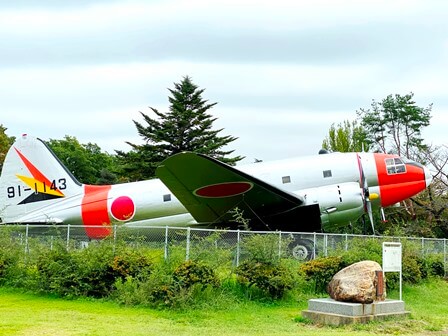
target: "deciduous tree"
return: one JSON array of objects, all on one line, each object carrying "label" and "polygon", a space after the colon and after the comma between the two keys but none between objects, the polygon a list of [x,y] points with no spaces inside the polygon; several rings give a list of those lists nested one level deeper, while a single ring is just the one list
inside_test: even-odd
[{"label": "deciduous tree", "polygon": [[50,147],[55,153],[56,155],[73,175],[81,182],[87,184],[110,184],[115,183],[117,179],[116,175],[111,172],[115,170],[115,157],[101,151],[100,147],[96,144],[91,143],[85,144],[80,144],[76,137],[66,135],[62,140],[51,139],[48,143]]},{"label": "deciduous tree", "polygon": [[4,160],[9,149],[15,140],[15,137],[10,137],[5,133],[7,129],[7,128],[2,125],[4,124],[0,124],[0,172],[1,172]]},{"label": "deciduous tree", "polygon": [[339,123],[336,127],[333,123],[329,130],[329,134],[324,140],[322,144],[322,148],[329,150],[333,152],[354,152],[369,151],[369,143],[367,140],[367,135],[363,128],[359,125],[356,120],[351,122],[347,120],[342,123]]}]

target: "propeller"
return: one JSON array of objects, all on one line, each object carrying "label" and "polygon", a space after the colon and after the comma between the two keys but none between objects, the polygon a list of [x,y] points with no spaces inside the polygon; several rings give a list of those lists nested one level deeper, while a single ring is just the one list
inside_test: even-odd
[{"label": "propeller", "polygon": [[373,234],[375,234],[374,220],[373,218],[372,205],[371,200],[378,198],[378,195],[375,193],[370,193],[368,184],[367,180],[365,176],[364,170],[362,166],[361,157],[357,153],[357,157],[360,175],[360,187],[362,190],[362,197],[364,205],[364,210],[368,215],[371,225]]}]

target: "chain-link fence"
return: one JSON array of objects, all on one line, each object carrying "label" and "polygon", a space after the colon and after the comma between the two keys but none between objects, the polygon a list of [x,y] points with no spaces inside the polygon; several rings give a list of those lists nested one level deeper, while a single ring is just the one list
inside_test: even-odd
[{"label": "chain-link fence", "polygon": [[[318,256],[326,256],[337,251],[347,250],[355,245],[359,247],[359,241],[375,240],[380,243],[385,242],[401,242],[405,241],[413,245],[420,255],[439,255],[443,259],[446,275],[448,270],[447,239],[419,238],[409,237],[372,236],[345,234],[338,234],[259,231],[219,230],[173,227],[127,226],[111,226],[105,231],[103,226],[89,227],[89,230],[97,229],[101,232],[107,232],[105,239],[116,244],[126,244],[137,248],[143,246],[152,250],[165,260],[173,257],[185,259],[218,258],[224,263],[230,263],[237,267],[247,256],[249,238],[259,235],[270,238],[264,241],[266,251],[258,252],[275,254],[281,257],[302,260],[314,259]],[[56,241],[65,244],[67,249],[85,248],[90,244],[95,242],[87,238],[84,226],[66,225],[0,225],[0,234],[9,234],[17,243],[22,245],[25,251],[29,250],[31,241],[46,245],[51,248]]]}]

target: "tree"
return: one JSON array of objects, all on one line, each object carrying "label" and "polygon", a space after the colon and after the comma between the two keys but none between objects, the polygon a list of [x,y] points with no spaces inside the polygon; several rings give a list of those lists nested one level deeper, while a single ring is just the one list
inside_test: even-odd
[{"label": "tree", "polygon": [[5,132],[6,132],[7,128],[2,125],[4,124],[0,124],[0,172],[1,172],[4,160],[9,149],[14,142],[15,141],[15,137],[11,137],[7,136]]},{"label": "tree", "polygon": [[73,175],[81,182],[87,184],[111,184],[116,183],[117,178],[115,174],[111,173],[116,169],[115,157],[101,151],[100,147],[96,144],[91,143],[85,144],[80,144],[76,137],[66,135],[63,140],[50,139],[48,144],[62,162]]},{"label": "tree", "polygon": [[429,146],[425,153],[425,159],[427,163],[431,168],[433,176],[433,180],[430,186],[421,194],[417,197],[412,198],[412,201],[416,204],[423,210],[421,215],[419,217],[424,217],[425,227],[430,227],[435,237],[448,237],[448,210],[446,206],[448,199],[448,195],[447,191],[448,185],[448,146]]},{"label": "tree", "polygon": [[357,112],[358,116],[361,120],[361,125],[367,132],[369,142],[374,146],[376,150],[384,153],[391,152],[411,158],[418,157],[419,152],[423,151],[427,148],[423,141],[421,134],[422,129],[430,124],[432,104],[425,108],[417,106],[413,99],[414,94],[412,92],[403,96],[397,94],[393,95],[389,95],[380,102],[373,100],[370,110],[361,108]]},{"label": "tree", "polygon": [[352,122],[347,120],[342,123],[340,123],[336,126],[332,124],[329,130],[329,134],[324,140],[322,144],[322,148],[329,150],[333,152],[360,152],[369,150],[369,143],[367,140],[367,135],[363,128],[359,126],[356,120]]},{"label": "tree", "polygon": [[127,142],[132,148],[131,152],[116,151],[123,164],[123,169],[131,179],[142,179],[154,176],[156,167],[166,158],[177,153],[188,151],[205,154],[232,165],[241,160],[242,156],[228,157],[234,150],[223,150],[226,146],[238,138],[230,136],[217,136],[224,129],[213,130],[212,126],[216,118],[207,112],[218,103],[209,103],[201,97],[205,89],[199,89],[191,80],[187,75],[178,83],[174,83],[174,89],[168,89],[171,94],[168,99],[170,104],[168,113],[159,112],[156,108],[150,107],[151,112],[156,115],[156,119],[140,111],[144,124],[134,120],[137,131],[144,141],[143,146]]}]

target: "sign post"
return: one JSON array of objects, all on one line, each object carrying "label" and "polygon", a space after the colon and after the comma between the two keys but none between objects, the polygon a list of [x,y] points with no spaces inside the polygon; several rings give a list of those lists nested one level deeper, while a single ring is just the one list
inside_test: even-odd
[{"label": "sign post", "polygon": [[383,242],[382,249],[383,255],[382,253],[383,272],[399,272],[399,297],[402,301],[402,247],[401,243],[393,242]]}]

